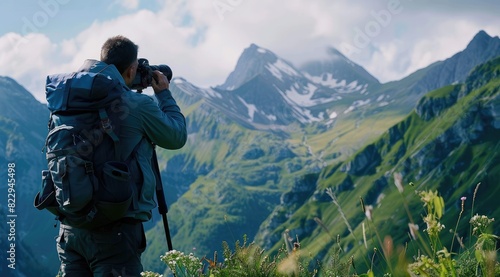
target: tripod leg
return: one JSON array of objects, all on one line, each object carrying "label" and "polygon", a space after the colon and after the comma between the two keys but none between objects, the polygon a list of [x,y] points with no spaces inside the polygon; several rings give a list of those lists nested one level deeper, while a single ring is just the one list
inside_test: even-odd
[{"label": "tripod leg", "polygon": [[173,250],[170,232],[168,224],[167,216],[168,210],[164,195],[163,186],[161,181],[161,177],[157,157],[155,149],[153,152],[152,163],[156,181],[156,195],[158,204],[158,208],[159,212],[162,216],[165,233],[167,242],[168,250]]}]

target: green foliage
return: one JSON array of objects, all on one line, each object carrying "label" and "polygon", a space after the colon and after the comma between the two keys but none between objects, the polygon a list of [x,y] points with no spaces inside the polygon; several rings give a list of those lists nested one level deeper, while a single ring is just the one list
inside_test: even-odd
[{"label": "green foliage", "polygon": [[439,222],[444,212],[444,201],[442,197],[438,195],[437,191],[423,191],[418,193],[421,198],[421,200],[424,204],[424,207],[427,207],[427,214],[423,219],[427,226],[425,230],[429,236],[432,245],[432,249],[437,249],[438,245],[437,244],[439,240],[439,233],[443,230],[445,226]]},{"label": "green foliage", "polygon": [[[434,215],[431,222],[426,221],[427,225],[426,233],[428,233],[431,246],[433,250],[430,257],[427,255],[419,255],[414,262],[409,265],[409,271],[413,274],[427,276],[497,276],[500,271],[500,264],[497,260],[496,253],[496,242],[498,237],[490,233],[487,233],[487,229],[494,220],[484,216],[475,215],[470,221],[472,229],[472,234],[477,237],[475,244],[461,253],[450,253],[447,248],[441,245],[439,233],[442,229],[437,210],[444,209],[442,197],[438,196],[436,192],[428,191],[419,193],[424,204],[428,209],[428,214]],[[462,207],[466,198],[462,197]],[[460,241],[463,249],[465,246]],[[437,248],[438,243],[441,249]],[[473,257],[470,253],[474,253]]]},{"label": "green foliage", "polygon": [[247,245],[246,236],[241,246],[238,240],[235,245],[234,253],[227,242],[223,242],[224,263],[217,263],[217,257],[214,255],[214,261],[206,260],[210,263],[209,270],[211,276],[257,276],[255,277],[264,276],[271,276],[276,275],[277,269],[277,258],[273,259],[264,255],[264,250],[252,243]]},{"label": "green foliage", "polygon": [[[280,248],[279,252],[272,257],[265,255],[265,250],[253,243],[248,244],[245,235],[242,244],[237,240],[233,251],[227,242],[223,241],[223,249],[224,261],[219,263],[216,251],[212,260],[205,257],[201,259],[207,265],[206,270],[202,271],[200,260],[195,257],[191,254],[187,255],[176,250],[169,251],[165,255],[161,256],[161,260],[168,266],[174,276],[192,276],[225,277],[243,276],[254,277],[268,277],[275,276],[279,277],[292,276],[300,277],[315,276],[351,276],[352,263],[352,258],[346,262],[342,262],[340,256],[341,250],[336,251],[330,263],[324,267],[319,262],[313,263],[310,256],[305,256],[300,249],[300,243],[297,242],[293,243],[293,248],[288,247],[288,242]],[[148,271],[143,272],[141,276],[152,277],[161,277],[162,275]],[[365,276],[373,276],[373,273],[370,274]]]},{"label": "green foliage", "polygon": [[[246,235],[242,244],[236,240],[234,252],[227,242],[223,242],[223,249],[224,261],[219,263],[216,251],[213,260],[207,258],[199,259],[192,254],[187,255],[176,250],[172,250],[161,256],[161,260],[169,267],[174,276],[196,276],[219,277],[247,276],[251,277],[280,276],[361,276],[372,277],[376,275],[373,270],[374,260],[379,251],[375,248],[372,256],[371,267],[364,273],[358,275],[354,262],[354,257],[345,257],[338,236],[335,245],[329,253],[328,263],[322,263],[309,255],[304,255],[305,251],[301,249],[301,243],[290,238],[287,231],[284,235],[285,243],[274,256],[265,255],[265,250],[253,243],[248,244]],[[399,251],[399,255],[394,260],[393,255],[394,247],[392,239],[388,236],[379,244],[386,266],[386,272],[378,272],[386,276],[435,276],[497,276],[500,272],[500,264],[497,260],[496,249],[496,243],[499,238],[487,231],[495,219],[485,216],[475,215],[470,221],[472,232],[477,238],[476,243],[467,249],[461,242],[462,253],[452,253],[440,243],[440,233],[443,228],[441,222],[444,210],[444,199],[435,191],[428,190],[418,192],[421,201],[426,209],[427,227],[428,243],[418,232],[418,228],[411,230],[414,241],[413,246],[422,247],[418,253],[427,252],[431,253],[418,255],[410,264],[406,251]],[[158,277],[162,275],[151,272],[144,272],[142,276],[151,277]],[[363,201],[360,201],[368,220],[372,220],[368,213]],[[202,270],[202,261],[206,262],[208,269]],[[327,193],[336,201],[334,194],[330,189]],[[463,197],[462,203],[466,202]]]}]

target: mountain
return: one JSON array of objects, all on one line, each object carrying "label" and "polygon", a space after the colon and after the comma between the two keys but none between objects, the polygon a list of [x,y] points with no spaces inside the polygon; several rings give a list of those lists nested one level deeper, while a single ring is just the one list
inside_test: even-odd
[{"label": "mountain", "polygon": [[290,63],[268,50],[252,44],[249,48],[245,49],[238,61],[235,69],[229,76],[223,85],[213,88],[217,97],[216,101],[226,109],[257,128],[266,128],[262,125],[273,126],[278,125],[282,126],[297,123],[306,124],[330,119],[330,115],[325,107],[335,105],[335,102],[341,100],[345,94],[354,93],[366,94],[369,86],[378,86],[378,81],[361,67],[350,61],[338,51],[333,48],[328,61],[315,61],[306,64],[303,70],[299,70]]},{"label": "mountain", "polygon": [[480,31],[473,38],[464,50],[443,61],[439,61],[432,64],[425,68],[421,69],[398,81],[390,82],[383,85],[380,89],[378,93],[382,95],[389,95],[393,99],[400,99],[403,101],[395,101],[395,105],[414,108],[414,104],[426,93],[450,84],[462,83],[474,67],[500,55],[500,39],[498,36],[494,37],[489,36],[485,31]]},{"label": "mountain", "polygon": [[[407,245],[408,255],[412,253],[412,242],[407,235],[408,225],[413,220],[424,231],[425,225],[420,215],[425,215],[415,191],[436,190],[444,197],[446,208],[442,223],[446,226],[454,226],[460,212],[461,198],[475,199],[474,213],[483,214],[496,219],[500,214],[496,204],[500,191],[497,185],[500,174],[500,68],[500,56],[474,69],[462,83],[443,87],[425,94],[416,107],[405,119],[388,129],[380,138],[367,145],[346,161],[325,167],[321,172],[294,186],[281,197],[281,203],[261,227],[256,238],[257,243],[275,252],[283,244],[282,237],[285,232],[292,238],[299,238],[303,251],[327,263],[333,255],[338,242],[346,257],[358,257],[355,261],[359,273],[364,271],[363,256],[372,256],[374,247],[380,248],[375,236],[391,236],[395,245]],[[459,225],[459,236],[467,241],[470,237],[468,221],[472,215],[469,201]],[[398,189],[393,183],[397,182],[395,175],[402,176],[403,184],[414,183],[414,185]],[[442,231],[443,245],[451,245],[452,234]],[[365,217],[364,208],[360,207],[360,198],[372,210],[370,218]],[[334,200],[326,192],[326,188],[331,188],[335,196]],[[368,236],[369,246],[364,248],[363,236]],[[500,229],[497,225],[492,233],[498,234]],[[364,226],[371,226],[365,234]],[[333,239],[338,234],[339,238]]]},{"label": "mountain", "polygon": [[340,119],[348,117],[355,121],[358,127],[363,119],[376,116],[385,117],[382,113],[398,113],[401,117],[412,110],[417,102],[425,93],[443,86],[464,81],[468,73],[476,66],[500,54],[500,38],[491,36],[481,30],[471,41],[464,50],[445,60],[434,63],[400,80],[382,84],[362,67],[352,62],[336,49],[331,48],[327,59],[307,62],[298,68],[269,50],[253,44],[244,50],[234,69],[223,84],[209,89],[201,89],[191,84],[186,79],[177,78],[176,83],[182,91],[204,98],[231,119],[246,127],[265,130],[282,130],[293,124],[306,125],[318,123],[316,133],[322,132]]},{"label": "mountain", "polygon": [[[36,276],[54,276],[58,269],[48,270],[44,267],[48,264],[57,264],[57,257],[54,239],[46,240],[47,236],[51,238],[57,235],[57,230],[46,222],[55,222],[53,217],[46,213],[41,213],[33,207],[33,199],[41,180],[41,171],[45,163],[45,158],[41,151],[47,131],[47,122],[49,115],[47,108],[36,100],[29,92],[12,79],[7,77],[0,77],[0,162],[4,167],[0,172],[0,180],[7,180],[7,163],[15,164],[15,182],[14,191],[15,195],[16,233],[17,269],[16,274],[30,276],[37,272]],[[7,211],[7,197],[0,199],[0,215],[5,218]],[[7,192],[7,182],[0,182],[0,190]],[[6,261],[6,252],[2,250],[2,266]],[[0,274],[7,277],[12,272],[7,271]],[[7,228],[7,224],[2,224],[1,229]]]},{"label": "mountain", "polygon": [[424,91],[429,91],[451,84],[464,82],[470,71],[474,67],[500,55],[500,37],[491,37],[485,31],[481,31],[474,36],[474,37],[464,50],[441,62],[438,62],[431,67],[426,73],[424,77],[419,80],[412,88],[411,92],[418,93]]},{"label": "mountain", "polygon": [[369,73],[362,67],[356,64],[343,55],[341,52],[334,48],[329,48],[329,54],[327,59],[307,62],[299,68],[308,75],[308,77],[316,82],[332,88],[338,88],[342,91],[347,92],[351,92],[344,89],[348,88],[356,88],[363,89],[369,86],[375,87],[380,85],[379,81]]},{"label": "mountain", "polygon": [[[358,230],[363,215],[359,215],[359,196],[374,207],[382,192],[390,199],[398,198],[390,191],[391,170],[403,173],[406,179],[425,186],[436,176],[436,186],[451,183],[456,186],[446,196],[468,191],[480,177],[484,188],[492,181],[482,178],[484,172],[497,177],[493,163],[497,157],[483,153],[485,148],[495,149],[491,139],[484,135],[499,126],[494,116],[498,113],[495,102],[483,95],[496,97],[491,82],[496,82],[496,65],[483,66],[458,83],[455,78],[443,76],[445,86],[433,88],[440,85],[429,72],[466,52],[468,57],[457,60],[455,68],[469,72],[487,55],[495,56],[497,38],[485,39],[480,43],[477,35],[464,51],[444,61],[435,63],[399,81],[381,84],[367,72],[333,48],[328,59],[308,62],[299,68],[269,50],[253,44],[244,50],[234,70],[222,85],[209,88],[201,88],[180,77],[173,78],[171,90],[186,116],[189,137],[185,147],[175,151],[158,149],[159,164],[169,210],[168,218],[175,248],[201,257],[220,250],[222,241],[228,241],[230,245],[245,235],[272,251],[276,249],[285,229],[298,236],[305,247],[317,237],[323,240],[310,251],[320,259],[328,253],[324,245],[333,245],[324,235],[313,218],[321,219],[337,234],[348,234],[323,189],[333,186],[351,224]],[[58,265],[53,237],[57,235],[52,215],[32,208],[33,196],[39,186],[40,172],[46,165],[41,150],[47,130],[48,110],[13,80],[1,77],[0,85],[0,162],[15,162],[19,172],[18,178],[20,225],[19,236],[29,248],[25,251],[53,270]],[[160,217],[155,211],[152,221],[146,223],[148,247],[143,256],[144,269],[162,271],[165,267],[158,258],[167,250]],[[381,218],[394,211],[374,209]],[[356,248],[357,242],[345,241],[345,249]],[[0,171],[0,178],[6,178],[6,171]]]},{"label": "mountain", "polygon": [[[39,146],[43,146],[43,142],[45,138],[43,134],[47,129],[48,112],[45,106],[41,104],[25,89],[14,80],[10,78],[0,76],[0,115],[2,119],[10,128],[6,127],[2,128],[2,133],[4,136],[8,134],[13,135],[17,132],[22,133],[27,135],[26,140],[30,144],[34,141],[43,141]],[[9,153],[3,152],[3,157],[9,158],[13,158],[14,153]],[[5,150],[5,144],[0,146],[0,151]],[[5,143],[9,139],[1,139],[0,143]],[[21,151],[21,149],[12,149],[15,151]]]}]

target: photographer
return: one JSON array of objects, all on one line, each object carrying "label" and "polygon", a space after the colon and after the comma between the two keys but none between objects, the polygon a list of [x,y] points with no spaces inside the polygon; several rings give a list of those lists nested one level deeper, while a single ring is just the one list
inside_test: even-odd
[{"label": "photographer", "polygon": [[150,97],[131,90],[138,68],[138,46],[124,36],[115,36],[107,40],[102,46],[100,61],[87,60],[79,71],[100,73],[120,82],[122,89],[121,101],[113,107],[120,113],[119,131],[117,135],[119,139],[120,159],[125,160],[132,158],[130,165],[131,176],[136,187],[133,191],[133,200],[124,218],[107,226],[94,230],[75,228],[61,223],[57,246],[58,255],[61,262],[61,272],[63,276],[139,276],[143,270],[140,257],[146,246],[146,240],[142,223],[151,219],[151,211],[156,205],[154,200],[155,182],[151,159],[154,151],[154,145],[167,149],[178,149],[184,146],[187,138],[185,118],[169,90],[169,79],[158,70],[152,72],[151,84],[157,103]]}]

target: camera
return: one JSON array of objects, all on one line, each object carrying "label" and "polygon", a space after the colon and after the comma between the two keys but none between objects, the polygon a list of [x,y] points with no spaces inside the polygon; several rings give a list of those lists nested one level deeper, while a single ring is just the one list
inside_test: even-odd
[{"label": "camera", "polygon": [[167,65],[149,65],[149,61],[143,57],[138,60],[138,66],[135,78],[130,88],[141,92],[145,88],[151,86],[152,79],[155,78],[153,71],[158,70],[164,74],[167,78],[170,83],[173,75],[171,68]]}]

